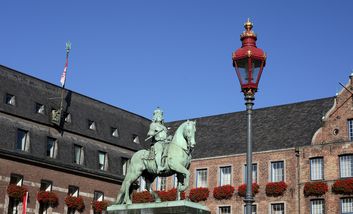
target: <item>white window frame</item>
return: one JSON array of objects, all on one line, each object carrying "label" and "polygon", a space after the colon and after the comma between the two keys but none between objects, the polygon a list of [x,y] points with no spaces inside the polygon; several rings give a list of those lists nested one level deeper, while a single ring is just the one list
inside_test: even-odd
[{"label": "white window frame", "polygon": [[[257,205],[257,203],[253,203],[252,206],[252,214],[257,214],[258,203]],[[246,204],[244,204],[243,207],[243,213],[246,214]],[[255,207],[255,212],[253,208]]]},{"label": "white window frame", "polygon": [[132,141],[137,144],[140,144],[139,136],[135,134],[133,134],[132,138],[134,139]]},{"label": "white window frame", "polygon": [[[56,158],[57,154],[57,139],[51,137],[47,137],[47,145],[46,156],[52,158]],[[49,141],[53,142],[52,143],[52,148],[49,149]],[[49,150],[49,154],[48,156],[48,152]]]},{"label": "white window frame", "polygon": [[104,199],[104,193],[101,191],[94,191],[94,201],[103,201]]},{"label": "white window frame", "polygon": [[173,188],[177,188],[178,182],[177,178],[177,174],[174,174],[173,177]]},{"label": "white window frame", "polygon": [[324,178],[324,158],[322,157],[312,157],[314,158],[310,158],[310,180],[314,181],[317,180],[323,180]]},{"label": "white window frame", "polygon": [[[252,163],[252,183],[258,183],[258,163]],[[246,184],[247,180],[246,181],[247,175],[247,164],[244,164],[243,167],[243,184]],[[256,166],[255,170],[254,167],[254,166]],[[254,178],[255,176],[255,180]]]},{"label": "white window frame", "polygon": [[[269,173],[270,171],[269,175],[269,178],[270,182],[278,182],[285,181],[285,161],[283,160],[279,160],[275,161],[270,161],[270,168]],[[280,163],[281,162],[283,163],[282,174],[282,179],[280,180],[274,179],[278,176],[275,176],[273,173],[273,164],[278,163]]]},{"label": "white window frame", "polygon": [[113,137],[118,138],[119,137],[119,133],[118,128],[113,128],[112,126],[111,131],[112,138]]},{"label": "white window frame", "polygon": [[[314,200],[310,200],[310,214],[325,214],[325,200],[323,199],[312,199]],[[323,207],[318,207],[321,205]],[[318,203],[319,202],[321,203]]]},{"label": "white window frame", "polygon": [[[107,169],[107,161],[108,157],[106,152],[100,151],[98,153],[98,160],[99,170],[101,170],[106,171]],[[103,157],[103,160],[100,158]]]},{"label": "white window frame", "polygon": [[272,212],[272,209],[273,205],[281,205],[282,203],[283,206],[283,214],[287,213],[286,212],[286,204],[283,202],[272,202],[274,203],[270,203],[269,209],[269,213],[272,214],[282,214],[282,213],[278,213]]},{"label": "white window frame", "polygon": [[88,120],[88,128],[91,130],[96,130],[96,125],[95,121]]},{"label": "white window frame", "polygon": [[44,115],[45,113],[45,105],[38,103],[36,103],[35,109],[36,107],[36,112],[37,114],[41,114]]},{"label": "white window frame", "polygon": [[[80,145],[74,144],[74,163],[79,165],[83,165],[84,161],[84,151],[82,146]],[[78,156],[77,155],[76,151],[78,151],[75,149],[79,149],[80,152]]]},{"label": "white window frame", "polygon": [[[219,172],[219,177],[218,175],[219,180],[219,182],[218,180],[219,186],[230,185],[232,185],[232,166],[230,165],[227,165],[223,166],[219,166],[218,170]],[[229,174],[226,174],[224,170],[229,171]]]},{"label": "white window frame", "polygon": [[122,157],[124,158],[121,159],[123,163],[122,166],[122,174],[125,176],[127,172],[129,165],[129,159],[127,158]]},{"label": "white window frame", "polygon": [[353,119],[348,119],[347,122],[348,139],[351,141],[353,141]]},{"label": "white window frame", "polygon": [[[30,142],[30,138],[29,131],[22,129],[17,129],[17,134],[16,149],[22,151],[28,152],[29,150]],[[19,134],[22,133],[24,134],[20,140],[20,138]],[[18,147],[20,146],[21,148]]]},{"label": "white window frame", "polygon": [[167,183],[165,182],[167,182],[166,177],[156,177],[155,181],[156,187],[156,191],[166,191],[167,187]]},{"label": "white window frame", "polygon": [[230,205],[219,205],[217,208],[217,214],[228,214],[228,213],[221,212],[221,209],[224,208],[229,208],[229,212],[230,210],[229,214],[233,214],[232,213],[232,206]]},{"label": "white window frame", "polygon": [[146,182],[142,176],[141,175],[138,179],[139,183],[139,187],[137,191],[140,192],[146,191]]},{"label": "white window frame", "polygon": [[5,97],[6,95],[5,99],[5,103],[12,106],[16,106],[16,96],[11,94],[6,94]]},{"label": "white window frame", "polygon": [[353,155],[351,154],[348,154],[344,155],[340,155],[339,158],[339,164],[340,174],[340,178],[348,178],[353,177]]},{"label": "white window frame", "polygon": [[[195,187],[197,188],[204,187],[208,187],[208,168],[198,168],[200,169],[196,169],[195,183]],[[199,184],[199,182],[201,181],[202,182],[201,180],[199,181],[199,175],[200,177],[199,172],[202,172],[201,171],[206,173],[202,175],[201,176],[205,175],[206,177],[205,182],[204,180],[205,184],[203,183]]]},{"label": "white window frame", "polygon": [[[69,185],[68,190],[68,194],[74,197],[78,197],[79,195],[79,187],[71,185]],[[70,192],[70,188],[73,189],[75,190],[72,192]]]},{"label": "white window frame", "polygon": [[[343,214],[352,214],[353,212],[353,199],[352,197],[348,197],[346,198],[341,198],[340,201],[340,213]],[[349,200],[348,204],[349,203],[348,207],[344,207],[343,204],[344,201],[348,201]],[[350,210],[345,210],[348,209]]]}]

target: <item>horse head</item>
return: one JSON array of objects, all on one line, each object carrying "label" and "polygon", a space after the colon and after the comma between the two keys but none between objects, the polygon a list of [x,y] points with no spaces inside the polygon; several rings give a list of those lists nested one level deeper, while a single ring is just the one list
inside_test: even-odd
[{"label": "horse head", "polygon": [[194,147],[196,144],[195,138],[196,126],[196,121],[190,121],[188,120],[185,125],[183,132],[183,135],[185,139],[187,142],[189,148],[194,148]]}]

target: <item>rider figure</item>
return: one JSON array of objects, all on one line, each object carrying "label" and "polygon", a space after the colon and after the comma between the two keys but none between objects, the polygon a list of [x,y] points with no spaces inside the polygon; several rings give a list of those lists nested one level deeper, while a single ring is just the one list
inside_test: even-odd
[{"label": "rider figure", "polygon": [[152,143],[151,150],[155,150],[155,156],[157,167],[157,173],[159,173],[164,170],[165,170],[165,168],[162,162],[162,156],[164,148],[164,143],[169,139],[167,136],[167,129],[164,125],[163,111],[157,107],[158,108],[154,111],[153,116],[152,123],[150,124],[150,128],[148,133],[147,136],[152,138],[151,139]]}]

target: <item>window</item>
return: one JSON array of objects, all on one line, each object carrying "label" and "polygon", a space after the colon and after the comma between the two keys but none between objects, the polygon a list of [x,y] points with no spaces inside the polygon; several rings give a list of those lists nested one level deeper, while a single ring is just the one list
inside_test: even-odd
[{"label": "window", "polygon": [[202,187],[206,187],[208,186],[207,183],[207,169],[197,169],[196,172],[196,188]]},{"label": "window", "polygon": [[221,214],[231,214],[231,207],[229,206],[220,206],[218,209],[218,213]]},{"label": "window", "polygon": [[48,137],[47,140],[47,148],[46,153],[47,157],[54,158],[56,158],[57,142],[58,141],[54,138]]},{"label": "window", "polygon": [[139,182],[139,186],[138,191],[139,192],[145,191],[146,187],[146,183],[143,177],[139,177],[138,182]]},{"label": "window", "polygon": [[274,204],[271,204],[271,214],[282,214],[286,213],[284,211],[284,204],[282,203],[278,203]]},{"label": "window", "polygon": [[173,177],[173,188],[177,188],[178,185],[177,174],[174,174]]},{"label": "window", "polygon": [[220,172],[219,179],[219,184],[220,186],[227,185],[231,185],[231,166],[226,166],[224,167],[220,167],[219,172]]},{"label": "window", "polygon": [[96,123],[94,121],[88,120],[88,128],[91,130],[96,130]]},{"label": "window", "polygon": [[93,200],[96,201],[103,201],[104,199],[104,193],[100,191],[94,191],[94,196]]},{"label": "window", "polygon": [[[13,198],[9,198],[9,202],[7,211],[9,211],[6,213],[19,213],[18,208],[19,203]],[[10,184],[14,184],[18,186],[22,186],[23,184],[23,176],[21,175],[15,174],[11,174],[10,179]],[[5,212],[5,207],[4,210]]]},{"label": "window", "polygon": [[83,147],[78,145],[74,145],[74,163],[82,165],[83,163]]},{"label": "window", "polygon": [[72,121],[72,117],[70,113],[66,113],[64,121],[67,123],[71,123]]},{"label": "window", "polygon": [[107,159],[106,161],[107,157],[107,154],[104,152],[99,152],[99,169],[102,170],[106,170],[107,168]]},{"label": "window", "polygon": [[10,184],[16,184],[18,186],[22,186],[23,184],[23,176],[18,174],[11,174],[10,179]]},{"label": "window", "polygon": [[317,157],[319,158],[314,158],[310,159],[310,172],[311,180],[322,180],[323,178],[323,158],[321,157]]},{"label": "window", "polygon": [[41,114],[45,114],[45,106],[43,104],[37,103],[36,104],[35,109],[36,113]]},{"label": "window", "polygon": [[40,189],[41,191],[45,191],[49,192],[52,191],[52,181],[45,180],[41,180],[41,184]]},{"label": "window", "polygon": [[129,159],[125,158],[122,158],[122,174],[125,176],[127,172],[128,169]]},{"label": "window", "polygon": [[[251,213],[254,214],[258,213],[257,212],[257,209],[256,205],[252,205]],[[246,214],[246,205],[244,205],[244,214]]]},{"label": "window", "polygon": [[340,177],[343,178],[349,177],[353,177],[353,155],[343,155],[341,156],[340,157]]},{"label": "window", "polygon": [[119,137],[119,133],[117,128],[111,128],[111,135],[114,137]]},{"label": "window", "polygon": [[79,187],[75,186],[69,185],[68,190],[68,195],[76,197],[80,196],[79,195]]},{"label": "window", "polygon": [[348,132],[349,136],[348,136],[350,141],[353,141],[353,119],[349,119],[348,122]]},{"label": "window", "polygon": [[157,177],[156,180],[156,191],[166,191],[166,177]]},{"label": "window", "polygon": [[284,162],[282,161],[278,161],[276,162],[271,162],[271,182],[279,182],[284,181]]},{"label": "window", "polygon": [[[52,191],[52,182],[47,180],[41,180],[41,183],[40,190],[43,191],[49,192]],[[48,204],[44,203],[40,203],[39,210],[39,214],[47,214],[48,212],[48,208],[49,208]]]},{"label": "window", "polygon": [[10,94],[6,94],[5,101],[6,104],[14,106],[16,105],[16,97],[15,96]]},{"label": "window", "polygon": [[24,151],[28,151],[29,147],[29,136],[28,131],[22,130],[23,129],[18,129],[17,134],[17,140],[16,149],[19,150]]},{"label": "window", "polygon": [[[257,183],[257,164],[255,163],[253,164],[252,165],[252,183]],[[244,174],[243,179],[244,177],[244,182],[242,183],[246,183],[247,179],[247,166],[245,163],[244,168]]]},{"label": "window", "polygon": [[320,199],[314,199],[316,200],[311,200],[311,214],[322,214],[326,213],[324,211],[324,200]]},{"label": "window", "polygon": [[353,212],[353,198],[344,198],[342,199],[341,200],[341,213],[344,214],[352,214]]},{"label": "window", "polygon": [[140,144],[139,136],[134,134],[133,133],[132,139],[134,143],[139,144]]}]

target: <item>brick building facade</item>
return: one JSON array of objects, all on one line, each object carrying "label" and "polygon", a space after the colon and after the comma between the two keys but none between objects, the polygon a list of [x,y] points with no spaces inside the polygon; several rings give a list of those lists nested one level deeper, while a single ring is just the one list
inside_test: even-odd
[{"label": "brick building facade", "polygon": [[[59,108],[62,88],[0,65],[0,96],[3,100],[0,104],[0,213],[22,212],[22,203],[14,203],[7,193],[7,187],[11,184],[26,186],[29,193],[27,213],[67,213],[71,211],[63,200],[69,194],[81,196],[86,206],[83,213],[93,213],[90,202],[103,199],[112,202],[115,198],[124,176],[124,163],[136,151],[147,146],[142,140],[146,135],[151,120],[65,89],[64,91],[65,122],[59,126],[51,122],[51,111]],[[352,80],[337,96],[292,104],[256,109],[253,115],[253,174],[256,182],[259,186],[259,191],[255,196],[254,213],[260,214],[299,213],[303,214],[336,213],[353,213],[353,198],[348,195],[332,193],[331,186],[338,180],[353,177],[353,148],[351,144],[353,137],[353,105],[350,90],[353,89]],[[190,169],[191,175],[189,192],[191,188],[206,187],[211,191],[207,200],[200,202],[209,207],[213,214],[244,214],[244,199],[238,195],[238,187],[245,183],[246,123],[246,112],[233,113],[197,118],[196,144]],[[59,205],[55,208],[44,209],[35,197],[40,189],[55,192],[59,199]],[[304,196],[304,185],[313,181],[327,184],[328,192],[320,196]],[[235,187],[235,193],[230,199],[218,200],[213,197],[213,188],[228,184]],[[287,186],[282,196],[275,197],[266,195],[266,185],[271,182],[284,182]],[[165,181],[161,177],[155,182],[154,189],[172,189],[175,185],[175,177],[170,177]],[[182,121],[176,121],[166,124],[172,128],[170,135]]]}]

